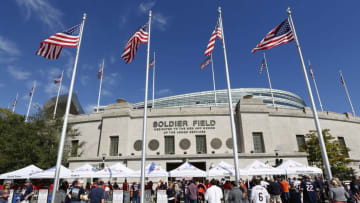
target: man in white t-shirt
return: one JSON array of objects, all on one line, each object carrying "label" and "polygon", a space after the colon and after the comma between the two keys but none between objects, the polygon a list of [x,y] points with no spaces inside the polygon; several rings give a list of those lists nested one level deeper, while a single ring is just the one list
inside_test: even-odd
[{"label": "man in white t-shirt", "polygon": [[260,185],[260,180],[256,179],[256,186],[254,186],[251,190],[251,192],[250,203],[269,203],[270,197],[270,196],[266,189]]},{"label": "man in white t-shirt", "polygon": [[207,202],[210,203],[221,203],[221,199],[223,198],[223,193],[220,187],[217,186],[218,182],[218,181],[214,180],[211,180],[211,187],[208,188],[205,193],[205,200],[209,201]]}]

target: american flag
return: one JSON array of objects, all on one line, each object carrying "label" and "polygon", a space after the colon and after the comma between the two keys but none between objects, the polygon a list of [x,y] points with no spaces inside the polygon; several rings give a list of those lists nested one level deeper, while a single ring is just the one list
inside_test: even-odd
[{"label": "american flag", "polygon": [[56,84],[62,81],[62,74],[60,74],[56,79],[55,77],[54,84]]},{"label": "american flag", "polygon": [[101,67],[98,72],[97,75],[98,79],[102,78],[103,76],[103,72],[104,66],[101,66]]},{"label": "american flag", "polygon": [[153,58],[149,64],[149,68],[155,65],[155,60]]},{"label": "american flag", "polygon": [[122,55],[121,57],[125,60],[126,64],[127,64],[134,60],[135,55],[138,49],[139,43],[147,43],[148,41],[148,32],[146,31],[148,27],[148,25],[147,23],[145,24],[138,29],[140,30],[137,31],[131,36],[126,45]]},{"label": "american flag", "polygon": [[30,98],[32,96],[34,91],[34,87],[33,87],[30,92],[29,94]]},{"label": "american flag", "polygon": [[311,67],[310,69],[309,67],[309,72],[312,78],[314,78],[314,74]]},{"label": "american flag", "polygon": [[279,25],[274,28],[266,35],[264,39],[262,39],[259,43],[252,51],[252,53],[256,52],[258,50],[263,50],[270,49],[276,46],[286,43],[290,42],[295,39],[290,25],[288,19],[287,19],[284,21]]},{"label": "american flag", "polygon": [[259,74],[262,74],[263,68],[264,68],[266,64],[265,59],[263,59],[260,67]]},{"label": "american flag", "polygon": [[214,49],[215,42],[216,38],[222,39],[222,29],[220,28],[219,21],[221,19],[218,19],[217,23],[209,41],[205,52],[205,56],[210,56]]},{"label": "american flag", "polygon": [[345,88],[345,82],[343,76],[341,74],[340,81]]},{"label": "american flag", "polygon": [[40,43],[40,48],[37,50],[36,55],[43,56],[44,58],[51,59],[58,59],[59,56],[63,47],[77,47],[79,39],[80,28],[80,24],[62,32],[57,33],[51,36]]},{"label": "american flag", "polygon": [[203,69],[208,65],[211,63],[212,63],[211,56],[208,56],[201,64],[200,66],[202,70]]}]

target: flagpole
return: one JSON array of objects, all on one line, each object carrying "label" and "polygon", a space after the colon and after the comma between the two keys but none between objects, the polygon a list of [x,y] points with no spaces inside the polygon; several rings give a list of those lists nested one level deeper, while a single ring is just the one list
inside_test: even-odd
[{"label": "flagpole", "polygon": [[56,101],[53,115],[53,119],[55,119],[56,115],[57,107],[60,93],[62,85],[63,75],[64,71],[62,71],[61,78],[58,90]]},{"label": "flagpole", "polygon": [[268,80],[271,94],[272,98],[272,102],[274,109],[275,107],[275,103],[273,91],[271,82],[270,78],[270,74],[269,73],[267,61],[266,56],[264,51],[263,56],[264,54],[264,58],[267,74]]},{"label": "flagpole", "polygon": [[342,72],[343,71],[339,70],[340,75],[343,81],[343,85],[348,99],[349,103],[350,104],[353,116],[356,116],[355,111],[353,107],[351,99],[346,85],[345,80],[342,74]]},{"label": "flagpole", "polygon": [[60,179],[59,175],[60,175],[61,164],[63,152],[65,141],[66,133],[67,129],[68,119],[71,103],[73,90],[75,79],[78,61],[80,49],[82,38],[83,31],[86,18],[86,13],[84,13],[83,16],[82,22],[79,35],[79,42],[77,48],[76,56],[73,69],[72,78],[68,94],[67,103],[65,112],[63,125],[62,130],[59,147],[58,152],[56,165],[55,176],[53,186],[53,191],[52,196],[51,203],[55,203],[56,193],[58,189],[59,179]]},{"label": "flagpole", "polygon": [[149,18],[148,27],[149,31],[148,36],[147,57],[146,73],[145,88],[144,108],[143,128],[142,143],[142,150],[141,169],[141,195],[140,202],[142,203],[146,202],[144,200],[144,195],[145,189],[144,191],[145,185],[145,171],[146,151],[146,141],[147,121],[147,115],[148,87],[149,64],[150,50],[151,29],[151,21],[152,13],[150,9],[149,14]]},{"label": "flagpole", "polygon": [[313,114],[315,124],[317,131],[323,162],[325,168],[328,180],[332,180],[332,174],[328,158],[326,149],[322,132],[322,128],[321,128],[314,100],[311,88],[306,69],[300,46],[296,33],[294,25],[292,20],[291,11],[289,7],[287,10],[289,18],[291,28],[294,34],[294,36],[300,59],[300,60],[302,67],[308,92],[311,103]]},{"label": "flagpole", "polygon": [[215,81],[214,70],[213,59],[212,54],[210,54],[211,58],[212,70],[212,75],[213,83],[214,95],[215,107],[217,104],[217,99],[216,90]]},{"label": "flagpole", "polygon": [[219,7],[218,10],[219,14],[220,24],[222,32],[222,44],[224,55],[225,66],[227,85],[228,100],[229,106],[230,116],[230,120],[232,135],[233,147],[233,151],[234,161],[235,171],[236,185],[238,185],[240,180],[238,155],[237,142],[237,136],[235,127],[234,114],[233,109],[230,82],[227,59],[225,42],[224,35],[224,31],[223,27],[221,11],[221,7]]},{"label": "flagpole", "polygon": [[[312,72],[312,77],[314,85],[317,95],[317,96],[319,103],[321,111],[325,111],[323,109],[323,107],[320,97],[317,85],[314,74]],[[309,64],[309,68],[311,68],[311,64],[309,59],[308,64]]]},{"label": "flagpole", "polygon": [[154,89],[155,85],[155,67],[156,63],[155,58],[155,51],[154,53],[154,57],[153,61],[154,59],[153,72],[153,79],[152,84],[153,82],[152,87],[152,108],[156,107],[155,106],[155,102],[154,100],[155,94],[155,87]]},{"label": "flagpole", "polygon": [[102,71],[101,74],[100,82],[99,91],[97,106],[97,112],[99,112],[100,100],[101,95],[102,85],[104,70],[104,57],[103,60],[101,70]]},{"label": "flagpole", "polygon": [[28,117],[30,112],[31,106],[32,101],[36,86],[36,81],[34,81],[34,83],[33,87],[31,91],[30,101],[28,107],[27,114],[26,115],[25,122],[29,121],[28,120]]},{"label": "flagpole", "polygon": [[[15,110],[17,104],[18,96],[18,92],[16,95],[15,103],[13,103],[13,107],[12,111],[14,114]],[[14,104],[15,104],[15,105],[14,106]]]}]

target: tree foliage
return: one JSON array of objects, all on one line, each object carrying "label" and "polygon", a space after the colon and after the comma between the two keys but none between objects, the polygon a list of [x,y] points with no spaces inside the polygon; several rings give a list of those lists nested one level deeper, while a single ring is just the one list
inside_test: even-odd
[{"label": "tree foliage", "polygon": [[[348,166],[351,161],[348,157],[348,153],[350,149],[341,144],[336,138],[331,135],[329,129],[323,129],[323,136],[330,165],[333,176],[344,180],[349,179],[355,174],[352,168]],[[306,136],[305,146],[304,144],[302,151],[309,153],[308,160],[310,165],[315,165],[320,168],[324,169],[323,161],[317,133],[316,131],[310,131]]]},{"label": "tree foliage", "polygon": [[[24,116],[12,113],[9,110],[0,108],[0,173],[8,172],[14,170],[19,169],[28,165],[33,164],[44,169],[54,166],[56,163],[58,147],[63,123],[62,118],[56,118],[55,120],[49,119],[52,116],[40,109],[39,108],[37,113],[31,116],[29,122],[24,122]],[[69,141],[65,144],[62,163],[66,164],[71,147]],[[77,131],[68,126],[67,133],[67,137],[72,137],[80,135]]]}]

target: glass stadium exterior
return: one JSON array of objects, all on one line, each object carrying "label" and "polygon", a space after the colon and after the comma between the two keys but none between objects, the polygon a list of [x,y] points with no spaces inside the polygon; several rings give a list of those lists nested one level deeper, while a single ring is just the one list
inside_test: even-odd
[{"label": "glass stadium exterior", "polygon": [[[214,91],[204,91],[177,95],[155,99],[155,108],[171,107],[204,106],[220,106],[228,104],[228,97],[226,88],[221,90],[216,90],[217,101],[215,105]],[[268,105],[272,105],[272,100],[271,93],[270,89],[266,88],[237,88],[231,90],[232,94],[232,101],[234,105],[241,99],[245,96],[252,96],[252,98],[259,99],[263,100],[264,103]],[[274,99],[276,107],[284,108],[301,109],[305,107],[306,105],[303,99],[297,95],[293,93],[283,90],[273,89]],[[144,103],[142,102],[132,104],[134,109],[140,109],[144,107]],[[151,108],[153,107],[151,98],[148,102],[148,107]]]}]

